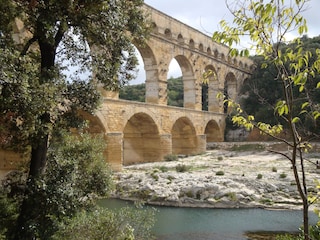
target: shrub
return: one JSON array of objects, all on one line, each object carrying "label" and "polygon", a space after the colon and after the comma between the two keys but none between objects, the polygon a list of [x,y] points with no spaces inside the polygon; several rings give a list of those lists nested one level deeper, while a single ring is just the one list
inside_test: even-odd
[{"label": "shrub", "polygon": [[272,172],[277,172],[277,168],[276,167],[272,167]]},{"label": "shrub", "polygon": [[169,154],[165,156],[164,155],[164,160],[167,161],[177,161],[178,160],[178,156],[173,154]]},{"label": "shrub", "polygon": [[283,179],[287,177],[287,174],[285,173],[281,173],[279,177]]},{"label": "shrub", "polygon": [[236,193],[232,192],[229,192],[227,195],[230,200],[234,202],[238,200],[237,199]]},{"label": "shrub", "polygon": [[165,172],[169,171],[169,168],[165,166],[160,166],[160,168],[159,168],[161,172]]},{"label": "shrub", "polygon": [[263,175],[262,174],[258,174],[257,177],[257,179],[262,179]]},{"label": "shrub", "polygon": [[156,181],[160,180],[159,179],[159,176],[154,172],[149,175]]},{"label": "shrub", "polygon": [[126,207],[119,210],[109,210],[102,208],[97,208],[93,211],[88,212],[84,211],[80,212],[72,219],[68,222],[59,226],[59,231],[53,236],[52,240],[71,240],[75,239],[80,240],[94,239],[109,240],[138,239],[144,240],[155,239],[151,233],[152,227],[154,224],[154,219],[155,211],[149,208],[147,209],[136,209],[132,207]]},{"label": "shrub", "polygon": [[216,174],[218,176],[223,176],[224,175],[224,171],[217,171]]},{"label": "shrub", "polygon": [[190,168],[191,167],[183,164],[180,164],[176,166],[176,171],[179,172],[185,172],[189,171]]},{"label": "shrub", "polygon": [[218,159],[217,157],[218,161],[222,161],[223,160],[223,156],[218,156]]}]

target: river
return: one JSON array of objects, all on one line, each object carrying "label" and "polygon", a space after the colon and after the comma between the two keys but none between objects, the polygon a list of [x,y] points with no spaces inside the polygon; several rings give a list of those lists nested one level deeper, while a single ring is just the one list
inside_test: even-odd
[{"label": "river", "polygon": [[[156,222],[154,228],[154,232],[158,240],[247,240],[246,233],[251,232],[297,232],[302,224],[302,212],[295,210],[277,210],[255,209],[222,209],[192,208],[163,207],[156,207],[157,211],[156,216]],[[103,200],[101,204],[112,208],[117,208],[129,205],[133,205],[129,202],[113,199]],[[317,221],[316,215],[312,213],[310,217],[313,224]]]}]

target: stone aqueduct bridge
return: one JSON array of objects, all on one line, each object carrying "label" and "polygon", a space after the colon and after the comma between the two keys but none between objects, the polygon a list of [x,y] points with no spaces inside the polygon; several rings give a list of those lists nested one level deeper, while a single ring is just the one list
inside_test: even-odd
[{"label": "stone aqueduct bridge", "polygon": [[[206,142],[224,141],[225,118],[223,104],[216,99],[216,94],[220,91],[226,92],[229,97],[236,98],[240,86],[246,78],[250,76],[252,62],[245,58],[232,58],[228,56],[229,49],[225,46],[213,42],[211,38],[179,21],[145,4],[144,9],[153,24],[153,31],[146,45],[137,47],[143,59],[146,76],[146,99],[144,103],[121,100],[116,92],[103,92],[104,100],[101,108],[97,111],[95,116],[86,116],[91,120],[90,131],[94,133],[103,133],[107,143],[105,154],[107,160],[115,170],[120,170],[125,165],[141,162],[161,161],[166,154],[194,154],[206,151]],[[182,72],[184,91],[184,108],[167,106],[167,76],[169,64],[174,57],[179,64]],[[214,73],[209,77],[208,92],[208,111],[202,111],[202,91],[203,73],[209,70]]]}]

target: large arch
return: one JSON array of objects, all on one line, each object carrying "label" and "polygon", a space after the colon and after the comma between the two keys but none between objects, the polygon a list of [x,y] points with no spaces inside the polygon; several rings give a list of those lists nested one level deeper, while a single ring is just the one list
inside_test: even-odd
[{"label": "large arch", "polygon": [[182,75],[183,85],[184,91],[183,89],[184,95],[184,107],[193,109],[195,108],[196,100],[196,92],[195,85],[196,79],[190,61],[186,56],[182,55],[178,55],[174,57],[177,61],[181,69]]},{"label": "large arch", "polygon": [[198,144],[195,127],[193,125],[189,118],[185,117],[180,117],[174,124],[171,131],[172,139],[172,153],[175,154],[192,154],[196,152],[197,150]]},{"label": "large arch", "polygon": [[206,135],[206,139],[207,143],[212,142],[221,142],[223,139],[223,133],[222,133],[220,128],[218,124],[215,120],[211,120],[207,123],[204,134]]},{"label": "large arch", "polygon": [[218,76],[216,68],[212,65],[209,65],[205,67],[205,73],[208,79],[207,88],[207,103],[208,105],[207,110],[211,112],[218,112],[218,113],[222,111],[221,106],[221,102],[217,97],[218,92],[222,90],[219,89],[220,84],[217,76]]},{"label": "large arch", "polygon": [[[238,100],[237,99],[237,81],[235,76],[234,73],[230,72],[226,75],[225,79],[224,88],[224,93],[225,97],[234,101]],[[227,104],[225,104],[224,109],[224,113],[228,113],[229,111]]]},{"label": "large arch", "polygon": [[146,87],[145,98],[145,102],[152,103],[159,103],[159,75],[158,68],[153,67],[158,65],[155,55],[152,49],[148,44],[149,43],[144,43],[142,46],[137,44],[136,47],[138,50],[141,56],[143,61],[146,78],[145,87]]},{"label": "large arch", "polygon": [[123,132],[123,165],[128,165],[136,163],[149,162],[160,161],[161,152],[160,143],[160,138],[158,128],[153,119],[148,115],[144,113],[136,113],[128,120]]}]

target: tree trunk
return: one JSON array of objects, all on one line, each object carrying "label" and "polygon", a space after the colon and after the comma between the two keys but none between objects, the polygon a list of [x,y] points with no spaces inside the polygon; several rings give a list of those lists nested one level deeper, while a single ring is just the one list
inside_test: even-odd
[{"label": "tree trunk", "polygon": [[303,225],[304,229],[303,230],[304,236],[304,240],[310,240],[309,233],[310,235],[309,230],[309,208],[308,199],[306,198],[304,199],[303,200]]},{"label": "tree trunk", "polygon": [[[12,236],[14,240],[31,240],[36,238],[34,230],[30,224],[36,221],[37,216],[33,213],[32,209],[37,208],[36,194],[37,188],[35,188],[37,181],[44,173],[47,160],[48,140],[49,140],[51,120],[51,116],[50,112],[46,112],[39,117],[39,124],[35,127],[38,131],[35,138],[33,139],[30,159],[30,163],[28,179],[26,184],[26,188],[23,201],[21,205],[18,219],[16,224],[15,231]],[[41,61],[40,84],[51,82],[52,75],[47,71],[54,68],[56,46],[49,43],[51,41],[44,42],[38,39],[41,55]]]}]

